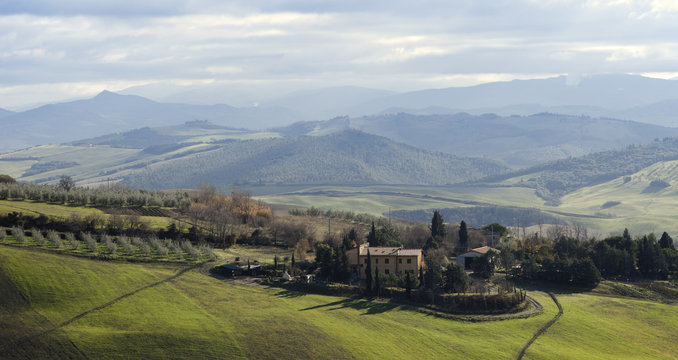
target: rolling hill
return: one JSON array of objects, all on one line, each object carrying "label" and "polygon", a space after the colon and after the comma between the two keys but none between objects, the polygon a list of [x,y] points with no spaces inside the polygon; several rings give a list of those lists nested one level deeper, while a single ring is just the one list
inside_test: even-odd
[{"label": "rolling hill", "polygon": [[442,153],[421,150],[380,137],[353,130],[338,133],[315,137],[304,136],[235,142],[223,144],[219,149],[187,158],[177,159],[151,165],[147,168],[133,173],[124,178],[123,183],[136,187],[155,188],[175,188],[194,187],[205,181],[221,186],[232,184],[378,184],[446,184],[477,179],[486,175],[503,173],[507,168],[491,160],[460,157]]},{"label": "rolling hill", "polygon": [[528,116],[515,116],[505,117],[489,114],[477,116],[464,113],[441,115],[415,115],[400,113],[353,118],[343,117],[326,121],[297,123],[287,127],[274,130],[284,135],[323,135],[347,129],[354,129],[381,136],[427,150],[440,151],[462,156],[485,157],[501,161],[516,168],[530,166],[557,159],[580,156],[599,151],[621,148],[628,145],[646,143],[658,138],[669,136],[678,136],[678,128],[669,128],[635,122],[603,118],[592,118],[584,116],[570,116],[545,113]]},{"label": "rolling hill", "polygon": [[489,178],[483,180],[492,183],[500,183],[513,186],[524,186],[534,188],[539,196],[557,204],[560,197],[578,189],[603,183],[624,176],[630,175],[654,164],[667,161],[678,160],[678,137],[656,140],[646,145],[636,146],[630,146],[621,150],[614,150],[595,153],[580,157],[557,160],[507,174]]}]

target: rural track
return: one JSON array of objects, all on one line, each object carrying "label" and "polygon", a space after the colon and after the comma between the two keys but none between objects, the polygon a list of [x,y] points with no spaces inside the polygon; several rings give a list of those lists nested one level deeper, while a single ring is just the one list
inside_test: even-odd
[{"label": "rural track", "polygon": [[527,350],[530,346],[540,336],[545,333],[547,329],[553,325],[563,314],[563,309],[561,305],[558,301],[554,294],[550,292],[546,292],[552,299],[558,307],[558,312],[555,317],[539,329],[533,336],[526,344],[518,355],[516,360],[521,360],[524,356]]},{"label": "rural track", "polygon": [[46,335],[62,328],[89,314],[106,308],[124,299],[132,296],[142,291],[165,283],[174,280],[189,271],[198,268],[204,264],[199,264],[182,269],[175,274],[166,278],[144,286],[132,291],[119,296],[112,300],[103,304],[90,309],[83,312],[49,329],[33,335],[27,336],[16,341],[11,344],[7,346],[12,346],[17,345],[29,340]]}]

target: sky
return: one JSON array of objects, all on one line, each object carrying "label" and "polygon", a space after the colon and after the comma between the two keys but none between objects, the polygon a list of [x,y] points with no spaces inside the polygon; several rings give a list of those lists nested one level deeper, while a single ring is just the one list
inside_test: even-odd
[{"label": "sky", "polygon": [[[569,75],[571,79],[601,73],[629,73],[664,78],[678,77],[678,0],[570,0],[416,1],[318,1],[134,0],[99,1],[85,0],[0,0],[0,108],[18,110],[45,103],[92,96],[103,90],[145,89],[144,94],[157,98],[194,87],[231,88],[265,96],[302,89],[349,85],[399,91],[474,85],[487,82]],[[255,94],[246,101],[255,101]]]}]

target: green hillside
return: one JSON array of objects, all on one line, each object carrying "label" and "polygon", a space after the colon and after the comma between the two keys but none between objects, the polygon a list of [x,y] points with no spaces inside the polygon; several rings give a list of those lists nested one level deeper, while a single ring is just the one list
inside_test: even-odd
[{"label": "green hillside", "polygon": [[[195,269],[181,274],[182,267],[154,264],[138,264],[98,261],[11,247],[1,246],[0,251],[0,319],[2,332],[0,348],[5,358],[63,357],[78,358],[322,358],[425,358],[514,359],[533,334],[556,314],[558,308],[544,292],[534,290],[529,293],[544,306],[544,313],[530,318],[483,322],[471,322],[438,318],[390,304],[315,295],[303,295],[278,289],[234,284],[206,276]],[[670,358],[678,354],[678,346],[670,339],[678,330],[676,305],[590,293],[565,293],[556,293],[565,310],[563,316],[527,350],[526,359],[561,358]]]},{"label": "green hillside", "polygon": [[[675,218],[676,210],[676,199],[678,199],[678,161],[668,161],[657,163],[632,174],[624,176],[593,186],[581,188],[562,197],[558,208],[564,211],[582,213],[602,213],[608,215],[610,219],[597,221],[597,225],[603,229],[618,229],[627,227],[635,232],[660,232],[668,229],[677,230]],[[665,181],[670,186],[664,187],[652,186],[653,181]]]},{"label": "green hillside", "polygon": [[226,143],[220,149],[194,157],[172,160],[129,175],[122,182],[134,187],[155,188],[176,188],[195,187],[205,180],[218,186],[258,184],[447,184],[472,180],[506,171],[505,167],[493,161],[483,159],[459,157],[441,153],[426,151],[400,144],[384,138],[355,131],[347,131],[329,135],[316,137],[305,136]]},{"label": "green hillside", "polygon": [[606,182],[619,177],[632,174],[656,163],[678,159],[678,138],[665,138],[643,146],[630,146],[624,149],[595,153],[580,157],[554,161],[496,177],[491,177],[482,181],[493,183],[499,183],[503,185],[518,186],[533,188],[539,196],[548,201],[558,203],[560,197],[578,189]]}]

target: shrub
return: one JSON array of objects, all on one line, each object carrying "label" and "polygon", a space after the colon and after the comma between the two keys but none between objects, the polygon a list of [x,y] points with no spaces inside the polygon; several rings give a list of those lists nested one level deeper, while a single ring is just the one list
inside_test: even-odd
[{"label": "shrub", "polygon": [[162,257],[166,258],[168,255],[168,250],[166,246],[157,238],[156,237],[152,237],[148,240],[151,245],[156,251],[160,257]]},{"label": "shrub", "polygon": [[213,250],[210,246],[204,244],[199,247],[200,251],[202,252],[205,257],[211,261],[213,261],[217,260],[217,257]]},{"label": "shrub", "polygon": [[119,236],[117,240],[118,246],[119,244],[121,248],[122,246],[123,251],[129,255],[133,255],[135,251],[131,244],[129,240],[126,236]]},{"label": "shrub", "polygon": [[73,250],[78,250],[80,246],[80,241],[76,239],[73,233],[66,233],[65,236],[67,240],[70,244]]},{"label": "shrub", "polygon": [[115,254],[116,250],[117,250],[117,246],[113,241],[110,236],[106,234],[102,234],[100,239],[102,243],[106,246],[106,248],[110,254]]},{"label": "shrub", "polygon": [[178,260],[182,260],[183,258],[183,250],[180,245],[180,244],[176,242],[172,242],[171,246],[173,251],[175,255]]},{"label": "shrub", "polygon": [[59,249],[63,246],[60,235],[57,232],[53,230],[49,230],[47,233],[47,237],[50,242],[54,246]]},{"label": "shrub", "polygon": [[24,244],[25,242],[25,237],[23,229],[17,227],[13,227],[11,230],[12,235],[15,239],[17,243]]},{"label": "shrub", "polygon": [[35,243],[39,246],[43,246],[46,244],[46,240],[44,236],[42,235],[41,231],[35,228],[32,228],[31,231],[32,237]]},{"label": "shrub", "polygon": [[87,246],[93,253],[98,254],[98,246],[96,241],[94,237],[89,233],[83,233],[82,232],[81,237],[85,242]]},{"label": "shrub", "polygon": [[150,246],[146,243],[142,243],[140,247],[139,246],[141,253],[145,256],[149,256],[151,255],[151,251]]}]

